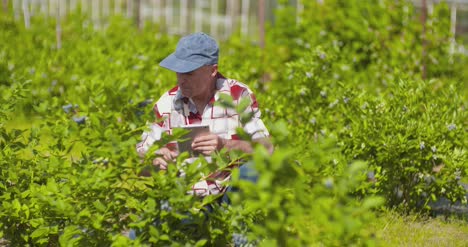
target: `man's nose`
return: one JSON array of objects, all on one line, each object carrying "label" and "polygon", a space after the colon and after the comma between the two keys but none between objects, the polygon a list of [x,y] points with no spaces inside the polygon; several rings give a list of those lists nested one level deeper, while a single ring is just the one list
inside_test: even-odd
[{"label": "man's nose", "polygon": [[178,83],[181,87],[182,86],[186,85],[187,81],[186,79],[180,78],[178,79]]}]

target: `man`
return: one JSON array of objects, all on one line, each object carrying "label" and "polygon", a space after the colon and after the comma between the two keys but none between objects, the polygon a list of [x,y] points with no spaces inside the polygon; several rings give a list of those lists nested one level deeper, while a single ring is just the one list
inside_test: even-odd
[{"label": "man", "polygon": [[[216,41],[205,33],[195,33],[184,37],[178,43],[175,52],[171,54],[162,61],[160,66],[175,72],[177,77],[177,86],[166,93],[158,100],[153,109],[156,116],[156,120],[151,127],[150,132],[143,133],[142,140],[136,147],[140,155],[145,155],[151,145],[160,139],[163,132],[172,133],[172,129],[176,127],[195,125],[209,125],[210,132],[196,136],[191,145],[193,150],[206,156],[224,148],[228,150],[240,150],[247,153],[253,152],[251,142],[240,140],[236,134],[236,128],[241,127],[252,136],[253,140],[262,144],[271,152],[273,148],[268,138],[269,132],[260,118],[261,114],[255,97],[251,90],[245,85],[235,80],[226,78],[218,72],[218,60],[219,48]],[[192,186],[193,193],[202,196],[224,193],[226,189],[223,185],[230,177],[230,172],[220,171],[210,175],[206,181],[201,181]],[[242,126],[237,112],[233,109],[226,109],[215,104],[220,98],[221,93],[231,96],[236,105],[245,98],[251,102],[246,111],[252,112],[253,118],[246,124]],[[165,169],[179,154],[177,147],[174,143],[160,149],[155,153],[159,156],[153,160],[153,164],[161,169]]]}]

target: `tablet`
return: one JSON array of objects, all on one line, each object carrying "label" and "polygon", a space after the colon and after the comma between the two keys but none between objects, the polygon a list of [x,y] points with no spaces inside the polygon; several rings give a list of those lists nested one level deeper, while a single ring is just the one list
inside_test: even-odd
[{"label": "tablet", "polygon": [[192,151],[191,145],[195,137],[201,134],[210,132],[209,126],[207,125],[188,125],[190,126],[185,126],[177,127],[185,130],[189,130],[190,132],[183,136],[181,139],[185,140],[183,141],[179,141],[178,144],[179,153],[185,152],[185,151],[189,152],[190,156],[198,156],[198,153],[193,150]]}]

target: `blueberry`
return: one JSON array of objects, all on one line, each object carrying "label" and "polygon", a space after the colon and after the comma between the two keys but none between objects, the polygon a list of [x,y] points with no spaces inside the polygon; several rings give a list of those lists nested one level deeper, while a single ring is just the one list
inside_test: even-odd
[{"label": "blueberry", "polygon": [[425,176],[424,179],[427,185],[431,184],[431,183],[435,182],[435,177],[433,176]]},{"label": "blueberry", "polygon": [[165,201],[161,201],[160,209],[164,211],[171,211],[172,209],[172,208],[167,200],[163,200]]},{"label": "blueberry", "polygon": [[456,125],[452,123],[453,124],[449,124],[447,127],[449,131],[455,130],[456,129]]},{"label": "blueberry", "polygon": [[242,246],[247,245],[248,241],[248,240],[246,236],[242,234],[234,233],[232,237],[232,241],[235,247],[236,246]]},{"label": "blueberry", "polygon": [[333,180],[330,178],[329,178],[325,180],[324,183],[325,187],[329,189],[331,189],[333,186]]},{"label": "blueberry", "polygon": [[403,196],[403,191],[401,189],[397,189],[396,192],[396,194],[397,198],[401,199]]},{"label": "blueberry", "polygon": [[309,122],[314,125],[316,124],[316,118],[314,117],[310,119]]},{"label": "blueberry", "polygon": [[325,91],[321,91],[320,94],[322,98],[326,98],[327,97],[327,93]]},{"label": "blueberry", "polygon": [[420,144],[420,150],[423,150],[425,148],[425,144],[426,143],[422,142]]},{"label": "blueberry", "polygon": [[71,104],[66,105],[62,106],[62,108],[66,113],[70,113],[70,112],[73,107],[73,105]]},{"label": "blueberry", "polygon": [[370,171],[367,173],[367,177],[370,181],[371,180],[375,179],[375,175],[374,171]]},{"label": "blueberry", "polygon": [[150,99],[148,99],[144,101],[138,103],[137,107],[140,108],[142,108],[152,103],[153,101]]},{"label": "blueberry", "polygon": [[78,124],[84,124],[86,120],[86,117],[84,116],[80,117],[73,117],[73,121],[74,121]]}]

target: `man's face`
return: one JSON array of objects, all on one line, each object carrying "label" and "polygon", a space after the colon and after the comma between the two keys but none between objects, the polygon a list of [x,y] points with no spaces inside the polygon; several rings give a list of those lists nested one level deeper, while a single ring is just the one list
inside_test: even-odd
[{"label": "man's face", "polygon": [[199,68],[193,71],[185,73],[177,73],[177,79],[179,88],[183,96],[191,98],[199,96],[203,96],[210,93],[213,88],[213,80],[216,76],[217,72],[217,65],[207,65]]}]

